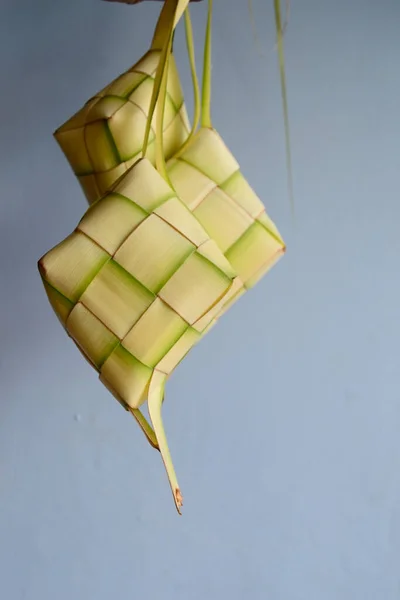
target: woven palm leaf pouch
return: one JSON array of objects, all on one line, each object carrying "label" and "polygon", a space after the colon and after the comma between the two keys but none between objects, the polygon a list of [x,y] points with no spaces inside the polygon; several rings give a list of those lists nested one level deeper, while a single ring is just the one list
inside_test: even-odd
[{"label": "woven palm leaf pouch", "polygon": [[[127,71],[119,76],[85,103],[83,107],[54,132],[54,136],[69,163],[83,190],[87,200],[91,204],[103,195],[142,155],[142,146],[150,107],[155,75],[162,51],[166,43],[166,34],[171,14],[171,4],[165,3],[155,30],[151,46],[147,53]],[[164,112],[164,150],[166,158],[171,157],[182,145],[188,136],[190,127],[174,55],[172,54],[168,63],[167,91]],[[153,127],[150,135],[147,159],[155,164],[155,136]],[[186,3],[180,5],[176,17],[175,26],[184,11]]]},{"label": "woven palm leaf pouch", "polygon": [[[168,33],[168,40],[155,80],[152,107],[156,102],[156,166],[146,157],[152,115],[151,110],[143,146],[145,156],[139,160],[116,183],[108,193],[90,206],[73,232],[40,259],[39,269],[49,301],[66,331],[99,375],[101,381],[118,400],[135,416],[152,445],[160,450],[169,479],[177,511],[182,507],[182,497],[170,455],[161,417],[165,381],[188,352],[211,327],[222,306],[235,296],[242,283],[218,247],[166,180],[166,169],[162,145],[164,109],[167,85],[166,57],[170,54],[173,26],[171,22]],[[138,408],[147,400],[152,428]],[[168,0],[168,5],[177,8],[178,0]]]},{"label": "woven palm leaf pouch", "polygon": [[[181,510],[183,499],[169,450],[161,415],[165,385],[175,368],[232,304],[264,275],[285,251],[285,244],[261,201],[242,175],[238,164],[211,123],[211,36],[212,0],[209,0],[205,40],[202,89],[200,93],[195,66],[193,37],[187,0],[166,0],[161,10],[150,51],[131,70],[115,80],[54,134],[81,185],[90,205],[73,232],[39,260],[39,270],[48,299],[60,322],[83,356],[98,373],[101,382],[137,421],[151,445],[161,453],[177,510]],[[194,115],[191,127],[188,121],[172,48],[173,32],[183,14],[185,19],[187,43],[194,87]],[[150,424],[140,409],[147,400]]]},{"label": "woven palm leaf pouch", "polygon": [[[205,39],[201,107],[197,112],[201,120],[199,129],[195,122],[190,136],[176,155],[168,160],[167,169],[169,180],[179,196],[209,234],[216,242],[243,282],[244,286],[238,293],[238,297],[251,288],[261,279],[285,252],[285,244],[275,224],[267,214],[263,204],[244,177],[236,160],[212,125],[210,110],[211,104],[211,36],[212,0],[209,0],[207,26]],[[194,56],[191,60],[194,88],[198,88]],[[192,32],[187,20],[187,39],[191,40]],[[192,50],[193,44],[188,43],[189,54]],[[195,94],[195,98],[199,99],[199,94]]]}]

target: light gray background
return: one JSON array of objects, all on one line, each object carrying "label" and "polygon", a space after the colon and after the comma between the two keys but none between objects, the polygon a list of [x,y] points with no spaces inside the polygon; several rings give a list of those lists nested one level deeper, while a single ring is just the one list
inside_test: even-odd
[{"label": "light gray background", "polygon": [[[281,103],[274,42],[272,0],[253,2],[263,56],[255,46],[245,0],[216,0],[214,22],[214,121],[288,242],[288,253],[255,289],[244,297],[178,368],[168,385],[164,414],[171,448],[185,499],[184,517],[177,516],[159,455],[149,447],[134,422],[102,386],[61,329],[48,303],[35,266],[38,258],[74,228],[85,207],[84,197],[51,133],[92,94],[137,60],[147,49],[160,5],[147,2],[135,8],[93,0],[1,0],[0,63],[1,67],[0,380],[0,597],[5,600],[216,599],[289,600],[399,600],[400,594],[400,389],[399,385],[400,131],[399,109],[400,7],[398,0],[293,0],[286,48],[297,218],[292,222],[287,193]],[[175,45],[190,108],[190,78],[180,29]],[[202,42],[205,4],[195,4],[192,10],[198,48]]]}]

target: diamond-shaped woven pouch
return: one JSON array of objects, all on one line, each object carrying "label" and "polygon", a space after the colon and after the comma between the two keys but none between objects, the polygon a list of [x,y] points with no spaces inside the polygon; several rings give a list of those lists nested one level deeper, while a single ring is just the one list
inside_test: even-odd
[{"label": "diamond-shaped woven pouch", "polygon": [[[93,202],[102,196],[141,156],[144,136],[155,74],[161,54],[161,50],[151,50],[130,69],[121,75],[92,98],[73,116],[55,131],[54,136],[78,179],[89,203]],[[190,127],[178,73],[173,55],[169,59],[167,95],[164,112],[164,150],[166,158],[171,157],[181,146],[188,136]],[[154,164],[154,131],[152,131],[146,156]]]},{"label": "diamond-shaped woven pouch", "polygon": [[41,258],[39,266],[49,300],[63,325],[100,375],[101,379],[120,401],[132,408],[137,408],[145,399],[152,372],[155,368],[168,376],[209,325],[222,306],[242,284],[214,242],[147,159],[141,159],[112,191],[89,208],[73,233]]},{"label": "diamond-shaped woven pouch", "polygon": [[[132,411],[152,444],[160,448],[168,473],[177,508],[182,504],[160,416],[164,385],[171,373],[189,351],[212,326],[223,305],[236,295],[242,283],[215,243],[146,157],[140,160],[117,183],[111,192],[89,207],[74,232],[40,259],[39,270],[51,305],[69,335],[100,376],[100,380],[124,406]],[[147,398],[155,435],[138,409]]]},{"label": "diamond-shaped woven pouch", "polygon": [[[177,74],[170,48],[173,26],[170,20],[168,44],[157,55],[152,76],[142,79],[131,95],[142,90],[150,114],[148,122],[144,119],[137,140],[138,153],[129,158],[120,149],[132,145],[136,132],[129,110],[123,108],[131,101],[114,94],[130,80],[118,78],[72,119],[78,119],[79,126],[55,133],[64,141],[60,144],[79,178],[91,205],[72,234],[41,258],[39,268],[49,300],[66,331],[112,393],[136,418],[150,442],[161,451],[178,511],[182,502],[161,420],[161,408],[166,380],[188,352],[215,323],[217,318],[248,288],[252,287],[285,250],[284,243],[261,202],[244,178],[235,159],[212,126],[203,101],[202,126],[197,133],[189,132],[184,105],[169,120],[167,91]],[[79,170],[89,155],[88,130],[96,163],[96,172],[85,173]],[[174,141],[168,147],[168,129],[177,117],[186,125],[183,135],[170,134]],[[138,409],[147,400],[154,432]],[[190,0],[166,0],[165,11],[184,6]],[[152,118],[157,87],[160,80],[163,99],[158,102],[157,114]],[[125,159],[115,165],[110,160],[117,146],[118,159]],[[118,126],[109,137],[114,117]],[[154,49],[143,60],[154,60]],[[155,129],[148,140],[150,120]],[[168,81],[161,65],[168,65]],[[106,117],[101,112],[111,107]],[[134,71],[135,78],[143,74]]]},{"label": "diamond-shaped woven pouch", "polygon": [[247,289],[251,288],[276,262],[285,250],[285,245],[277,228],[266,212],[263,204],[242,174],[238,163],[215,129],[202,127],[198,130],[184,150],[167,163],[168,176],[180,198],[193,213],[207,232],[216,242],[241,279]]},{"label": "diamond-shaped woven pouch", "polygon": [[277,228],[266,212],[263,204],[242,174],[238,163],[218,133],[213,127],[211,117],[211,34],[212,0],[209,0],[204,52],[202,95],[201,106],[199,98],[200,94],[195,91],[198,86],[191,28],[189,16],[186,20],[188,47],[195,92],[196,105],[202,126],[198,130],[195,122],[193,126],[193,130],[181,149],[167,163],[168,179],[181,199],[193,213],[208,233],[216,242],[244,284],[235,298],[225,305],[223,310],[250,288],[273,266],[285,250],[285,245]]}]

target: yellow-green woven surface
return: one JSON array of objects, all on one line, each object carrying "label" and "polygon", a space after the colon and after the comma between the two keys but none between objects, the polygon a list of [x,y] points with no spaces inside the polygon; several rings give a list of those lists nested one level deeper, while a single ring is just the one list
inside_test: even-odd
[{"label": "yellow-green woven surface", "polygon": [[[55,131],[54,135],[79,181],[89,203],[92,203],[106,193],[120,176],[128,170],[141,156],[144,136],[155,75],[160,58],[161,50],[151,50],[130,69],[121,75],[85,103],[79,111]],[[167,95],[164,111],[164,152],[167,159],[177,152],[188,136],[190,127],[178,73],[173,55],[169,59]],[[153,164],[155,160],[155,135],[152,129],[146,156]]]},{"label": "yellow-green woven surface", "polygon": [[233,296],[241,285],[229,263],[193,216],[147,159],[141,159],[110,193],[90,207],[75,231],[40,260],[40,270],[50,302],[67,331],[99,373],[103,382],[118,399],[132,408],[136,408],[145,400],[148,385],[154,368],[168,375],[198,340],[211,323],[223,304]]},{"label": "yellow-green woven surface", "polygon": [[[40,259],[39,268],[49,301],[63,326],[83,355],[98,373],[102,382],[123,405],[132,412],[151,444],[161,452],[178,512],[182,504],[182,497],[170,455],[161,417],[165,382],[177,365],[234,301],[262,277],[285,251],[285,244],[261,201],[243,176],[238,163],[211,123],[211,22],[212,0],[209,4],[204,55],[203,89],[201,111],[189,12],[185,14],[188,49],[194,87],[195,107],[192,130],[189,124],[178,74],[171,50],[173,31],[190,0],[166,0],[156,27],[150,51],[128,71],[118,77],[90,100],[54,134],[82,187],[90,206],[73,232]],[[138,409],[147,398],[153,430]]]},{"label": "yellow-green woven surface", "polygon": [[284,252],[285,245],[273,221],[269,218],[261,201],[241,173],[239,165],[215,129],[202,127],[193,137],[185,149],[167,163],[168,175],[177,193],[208,233],[216,242],[247,288],[251,288],[268,270]]}]

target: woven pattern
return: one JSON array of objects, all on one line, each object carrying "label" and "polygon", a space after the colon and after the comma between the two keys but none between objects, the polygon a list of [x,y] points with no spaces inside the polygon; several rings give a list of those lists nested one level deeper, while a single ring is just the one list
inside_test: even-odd
[{"label": "woven pattern", "polygon": [[201,128],[194,136],[186,148],[174,158],[170,159],[167,166],[170,180],[180,198],[193,213],[212,239],[213,238],[243,282],[246,289],[251,288],[275,263],[285,250],[285,245],[275,225],[265,212],[265,207],[242,175],[238,164],[217,132],[213,129]]},{"label": "woven pattern", "polygon": [[[141,156],[148,112],[155,74],[160,58],[160,50],[151,50],[129,70],[117,78],[109,85],[92,98],[72,117],[56,131],[54,135],[79,181],[89,203],[92,203],[107,192],[121,175],[127,171]],[[188,136],[190,127],[174,57],[171,55],[169,62],[167,97],[164,112],[164,150],[166,159],[170,158],[181,146]],[[147,158],[154,164],[155,157],[154,142],[154,130],[151,131]]]},{"label": "woven pattern", "polygon": [[43,257],[38,263],[49,300],[62,324],[85,356],[99,373],[101,380],[119,401],[132,408],[138,408],[146,398],[149,382],[154,369],[169,375],[190,349],[213,324],[224,303],[233,298],[242,285],[229,263],[195,218],[146,158],[142,159],[114,186],[113,190],[88,209],[75,231]]}]

